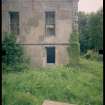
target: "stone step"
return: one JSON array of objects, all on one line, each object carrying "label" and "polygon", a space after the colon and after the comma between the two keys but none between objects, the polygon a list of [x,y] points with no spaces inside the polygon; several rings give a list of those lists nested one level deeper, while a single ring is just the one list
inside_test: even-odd
[{"label": "stone step", "polygon": [[75,104],[71,104],[59,102],[47,100],[45,100],[42,105],[73,105]]}]

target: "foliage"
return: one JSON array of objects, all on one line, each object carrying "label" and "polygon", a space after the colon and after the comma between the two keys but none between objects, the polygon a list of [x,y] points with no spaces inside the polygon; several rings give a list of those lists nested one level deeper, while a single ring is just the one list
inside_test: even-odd
[{"label": "foliage", "polygon": [[103,9],[101,9],[96,12],[97,13],[86,14],[83,12],[79,12],[79,25],[80,41],[80,48],[82,53],[86,53],[88,51],[86,50],[93,49],[96,51],[100,50],[98,49],[103,49]]},{"label": "foliage", "polygon": [[[15,92],[15,100],[16,100],[15,104],[18,105],[33,105],[37,104],[37,98],[31,94],[29,93],[27,93]],[[23,99],[23,97],[24,97],[24,98]]]},{"label": "foliage", "polygon": [[103,85],[103,67],[102,62],[93,61],[82,59],[80,59],[80,65],[76,66],[68,67],[64,66],[60,66],[51,68],[47,68],[43,69],[36,68],[32,70],[28,70],[24,72],[15,72],[3,73],[2,86],[3,86],[2,90],[3,96],[3,105],[42,105],[42,102],[47,99],[49,100],[60,101],[74,104],[79,105],[103,105],[103,99],[102,95],[103,91],[102,89]]},{"label": "foliage", "polygon": [[88,31],[87,28],[88,30],[87,25],[88,15],[87,15],[83,12],[79,12],[78,18],[79,20],[78,24],[79,22],[79,27],[80,41],[80,48],[81,52],[87,53],[86,52],[86,51],[88,48],[88,39],[89,39],[88,35]]},{"label": "foliage", "polygon": [[103,56],[98,54],[98,53],[92,50],[88,50],[86,54],[83,56],[87,59],[100,61],[103,61]]},{"label": "foliage", "polygon": [[70,44],[68,50],[70,62],[70,64],[78,64],[79,63],[80,51],[79,37],[79,33],[75,32],[73,32],[70,37],[70,42],[69,40]]},{"label": "foliage", "polygon": [[[26,61],[26,58],[24,54],[23,47],[19,44],[16,42],[16,35],[11,33],[6,33],[3,35],[5,35],[3,40],[2,43],[2,49],[5,54],[3,55],[2,56],[3,69],[4,67],[6,70],[6,66],[8,68],[15,68],[13,69],[18,70],[19,67],[19,70],[22,70],[25,66],[25,63],[29,60],[27,59]],[[20,69],[21,67],[22,69]]]}]

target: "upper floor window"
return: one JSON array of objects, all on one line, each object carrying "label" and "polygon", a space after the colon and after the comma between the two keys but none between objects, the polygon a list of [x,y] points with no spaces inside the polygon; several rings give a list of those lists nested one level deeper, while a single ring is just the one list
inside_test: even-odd
[{"label": "upper floor window", "polygon": [[45,22],[46,21],[45,25],[46,31],[46,35],[55,35],[55,12],[53,11],[49,11],[51,12],[46,12],[45,15],[45,20],[46,18]]},{"label": "upper floor window", "polygon": [[10,31],[18,35],[19,33],[19,12],[9,12],[10,16]]}]

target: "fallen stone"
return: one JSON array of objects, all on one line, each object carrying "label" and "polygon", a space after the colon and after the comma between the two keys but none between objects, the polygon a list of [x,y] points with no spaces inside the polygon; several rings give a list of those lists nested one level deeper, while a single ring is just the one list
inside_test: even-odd
[{"label": "fallen stone", "polygon": [[45,100],[42,105],[73,105],[75,104],[71,104],[59,102],[47,100]]}]

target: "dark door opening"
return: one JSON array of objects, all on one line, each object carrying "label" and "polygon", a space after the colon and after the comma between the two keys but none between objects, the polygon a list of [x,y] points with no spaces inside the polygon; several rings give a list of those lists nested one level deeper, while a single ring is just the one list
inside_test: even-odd
[{"label": "dark door opening", "polygon": [[55,63],[55,47],[46,47],[47,53],[47,63]]}]

